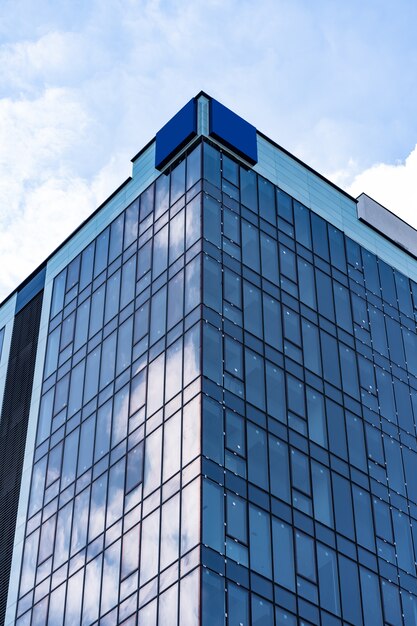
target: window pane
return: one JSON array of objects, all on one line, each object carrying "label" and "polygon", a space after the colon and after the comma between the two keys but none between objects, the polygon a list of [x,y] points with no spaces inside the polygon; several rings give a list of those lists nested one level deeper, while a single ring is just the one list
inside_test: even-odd
[{"label": "window pane", "polygon": [[227,534],[244,543],[247,543],[247,526],[246,519],[247,515],[246,510],[246,501],[229,492],[227,494]]},{"label": "window pane", "polygon": [[381,606],[379,585],[377,577],[370,571],[361,567],[360,570],[360,576],[362,592],[362,597],[364,613],[364,626],[375,626],[375,624],[382,624],[383,622]]},{"label": "window pane", "polygon": [[247,401],[262,409],[265,409],[264,375],[264,368],[263,359],[258,355],[249,350],[245,350],[246,385],[246,395]]},{"label": "window pane", "polygon": [[232,583],[228,583],[227,601],[228,603],[227,607],[228,611],[228,623],[231,626],[250,626],[249,615],[249,602],[247,590]]},{"label": "window pane", "polygon": [[320,600],[323,607],[335,614],[340,615],[339,591],[339,586],[337,564],[335,552],[326,546],[317,543],[317,554],[319,581]]},{"label": "window pane", "polygon": [[274,578],[275,582],[293,591],[295,590],[294,571],[294,556],[292,528],[283,522],[273,517],[272,518],[273,547],[274,553]]},{"label": "window pane", "polygon": [[259,273],[260,271],[259,246],[259,232],[255,227],[244,220],[242,220],[242,257],[243,263],[250,267],[253,270]]},{"label": "window pane", "polygon": [[271,568],[272,558],[270,532],[270,519],[267,513],[250,504],[249,509],[250,543],[250,550],[251,568],[257,572],[267,577],[271,577]]},{"label": "window pane", "polygon": [[248,445],[248,476],[249,480],[264,489],[267,490],[269,486],[268,477],[268,463],[266,439],[266,432],[256,427],[249,422],[248,423],[247,427]]},{"label": "window pane", "polygon": [[278,273],[278,257],[277,244],[275,240],[262,233],[261,234],[261,249],[262,271],[262,275],[269,280],[277,285],[279,284]]},{"label": "window pane", "polygon": [[277,497],[288,502],[290,501],[290,487],[289,470],[288,449],[287,445],[274,437],[270,436],[269,441],[270,476],[271,478],[271,493]]},{"label": "window pane", "polygon": [[218,485],[208,480],[203,480],[203,543],[220,553],[224,553],[224,502],[223,489]]},{"label": "window pane", "polygon": [[143,472],[143,442],[142,442],[136,446],[128,453],[127,462],[126,489],[126,493],[142,482]]},{"label": "window pane", "polygon": [[167,268],[168,246],[168,226],[165,226],[155,235],[153,243],[153,262],[152,266],[153,276],[155,278],[163,271]]},{"label": "window pane", "polygon": [[316,519],[326,525],[331,526],[333,525],[332,516],[332,508],[333,510],[330,483],[330,478],[328,470],[323,466],[313,461],[311,464],[312,468],[313,496],[315,515]]}]

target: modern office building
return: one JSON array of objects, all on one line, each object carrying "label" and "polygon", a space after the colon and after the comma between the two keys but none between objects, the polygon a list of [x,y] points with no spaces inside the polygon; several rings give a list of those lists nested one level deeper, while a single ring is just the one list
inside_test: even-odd
[{"label": "modern office building", "polygon": [[24,626],[58,625],[143,626],[375,626],[417,625],[417,232],[367,196],[355,200],[203,92],[186,105],[133,160],[133,175],[0,306],[0,624]]}]

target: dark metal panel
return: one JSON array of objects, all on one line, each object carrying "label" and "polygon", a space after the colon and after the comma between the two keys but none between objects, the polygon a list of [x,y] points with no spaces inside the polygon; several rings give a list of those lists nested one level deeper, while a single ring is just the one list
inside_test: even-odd
[{"label": "dark metal panel", "polygon": [[1,544],[0,555],[0,624],[4,622],[17,514],[25,448],[28,420],[30,408],[43,295],[43,289],[25,306],[16,314],[14,322],[0,423],[0,540]]}]

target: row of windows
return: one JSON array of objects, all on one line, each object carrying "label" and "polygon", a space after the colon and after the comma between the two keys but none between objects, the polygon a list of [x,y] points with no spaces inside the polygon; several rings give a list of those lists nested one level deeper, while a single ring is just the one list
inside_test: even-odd
[{"label": "row of windows", "polygon": [[[372,362],[372,354],[356,341],[356,345],[363,354],[355,354],[354,345],[348,335],[338,332],[342,339],[351,344],[339,343],[339,352],[332,327],[319,321],[324,328],[319,330],[305,307],[302,312],[309,318],[300,317],[298,313],[248,282],[226,268],[221,273],[221,266],[207,255],[204,260],[204,275],[205,279],[204,302],[216,310],[221,310],[221,293],[216,287],[223,278],[223,296],[234,304],[231,310],[225,302],[223,306],[224,316],[232,320],[235,326],[228,328],[235,338],[243,335],[235,325],[244,325],[245,329],[258,338],[263,338],[267,345],[282,351],[282,334],[284,334],[284,350],[286,354],[320,376],[324,373],[325,379],[355,398],[360,399],[370,408],[381,413],[384,417],[397,423],[407,432],[416,432],[410,398],[415,403],[415,391],[396,378],[392,379],[388,371],[383,371]],[[402,329],[410,365],[412,369],[415,358],[413,346],[416,340],[415,333]],[[400,326],[391,320],[393,326],[389,326],[390,345],[398,352],[402,345]],[[375,336],[385,337],[383,315],[375,318]],[[389,363],[374,353],[375,359],[384,370]],[[340,309],[345,317],[349,309],[349,298],[346,303],[341,302]],[[246,341],[256,346],[255,340],[246,336]],[[404,379],[401,370],[397,368],[394,373]],[[262,345],[258,342],[257,350],[263,352]],[[238,311],[242,306],[243,299],[243,315]],[[388,357],[388,348],[385,340],[386,352]],[[237,345],[234,351],[240,351]],[[394,389],[390,383],[393,379]]]},{"label": "row of windows", "polygon": [[[96,336],[103,326],[107,326],[119,312],[126,317],[126,308],[133,300],[136,294],[141,293],[137,301],[144,304],[149,295],[149,287],[151,280],[151,260],[152,240],[139,250],[138,254],[131,257],[124,263],[123,267],[110,274],[107,282],[103,274],[103,281],[91,295],[89,290],[84,290],[83,297],[78,299],[78,308],[75,300],[66,308],[62,330],[54,323],[51,327],[45,363],[44,377],[48,378],[57,367],[59,354],[61,363],[74,354],[90,339]],[[188,264],[182,270],[183,263],[175,263],[179,257],[175,255],[174,264],[169,275],[158,273],[159,280],[152,283],[153,300],[156,304],[151,316],[150,343],[154,343],[165,331],[166,317],[168,320],[168,329],[172,328],[183,316],[183,305],[187,313],[195,306],[199,299],[199,275],[198,260]],[[162,271],[166,269],[167,255],[167,248],[157,246],[154,238],[154,253],[162,263]],[[137,336],[143,327],[147,331],[147,316],[137,321],[139,328],[135,332],[135,344],[141,337]],[[189,243],[190,248],[197,241],[200,235],[197,229]],[[135,277],[138,273],[138,287],[135,291]],[[54,297],[58,289],[56,281],[54,291]],[[195,210],[200,211],[200,202]],[[179,253],[183,254],[184,250],[182,246]],[[145,278],[145,284],[140,285]]]},{"label": "row of windows", "polygon": [[[282,358],[274,358],[274,353],[268,353],[273,362],[266,359],[227,334],[223,335],[210,324],[204,324],[204,344],[205,348],[204,373],[211,379],[262,410],[267,410],[269,416],[285,423],[292,419],[292,426],[307,436],[307,420],[309,424],[310,438],[316,443],[347,459],[346,436],[343,425],[332,406],[338,406],[330,399],[326,400],[326,411],[323,396],[323,381],[318,377],[323,369],[326,394],[342,402],[342,395],[340,391],[332,393],[326,381],[345,392],[345,405],[361,416],[362,412],[359,404],[348,400],[351,395],[362,402],[369,408],[382,414],[384,432],[417,451],[416,441],[405,433],[415,433],[417,392],[379,367],[374,366],[352,349],[341,343],[337,343],[335,339],[306,320],[302,319],[302,329],[304,348],[298,359],[318,376],[305,376],[312,390],[297,378],[304,373],[296,371],[296,377],[291,374],[291,369],[284,375]],[[234,328],[229,329],[242,340],[244,336]],[[366,463],[364,459],[357,465],[362,469],[366,469]],[[381,454],[373,454],[372,458],[380,463]],[[314,407],[311,399],[313,391],[316,399]],[[326,414],[330,439],[326,434]],[[316,416],[314,425],[311,419],[313,410]],[[284,319],[288,311],[283,307]],[[276,312],[281,311],[277,302]],[[371,423],[375,423],[375,418],[370,418]],[[257,345],[249,345],[258,349]],[[397,489],[401,494],[405,491]],[[399,430],[397,424],[404,430]]]},{"label": "row of windows", "polygon": [[[224,466],[237,475],[286,502],[312,517],[314,507],[316,518],[350,539],[375,552],[389,563],[396,565],[408,572],[414,572],[414,564],[417,560],[412,545],[417,545],[417,525],[414,519],[412,525],[407,514],[410,510],[413,518],[417,518],[417,508],[412,502],[415,498],[414,476],[416,472],[415,455],[406,449],[402,449],[404,465],[401,460],[401,450],[394,440],[387,438],[380,440],[381,450],[387,460],[377,459],[388,466],[388,484],[385,476],[382,484],[371,481],[371,489],[376,495],[373,499],[373,514],[370,504],[368,477],[354,469],[356,465],[366,471],[364,434],[361,420],[352,414],[346,413],[347,437],[351,467],[331,456],[330,466],[341,474],[329,470],[329,456],[318,453],[318,449],[309,449],[313,458],[306,456],[309,448],[298,438],[291,447],[271,433],[267,434],[258,424],[246,420],[235,412],[227,409],[224,415],[220,404],[206,398],[203,413],[203,452],[205,456]],[[336,417],[328,432],[332,441],[341,443],[337,423],[344,420],[342,408],[328,400],[329,411]],[[370,425],[366,425],[366,438],[369,455],[375,454],[377,430]],[[319,475],[326,478],[322,484],[327,488],[322,490],[314,489],[314,478]],[[235,482],[235,492],[247,494],[245,482]],[[407,485],[411,502],[395,493],[396,487],[403,493]],[[315,391],[309,390],[314,412],[317,407]],[[317,500],[318,493],[326,498],[321,502]],[[248,408],[248,416],[254,419],[252,410]],[[317,432],[323,432],[321,423]],[[358,483],[351,486],[350,479]]]},{"label": "row of windows", "polygon": [[[36,583],[35,598],[48,592],[50,583],[62,580],[64,565],[70,559],[69,569],[77,568],[100,552],[121,533],[123,516],[126,531],[126,518],[140,520],[141,512],[140,502],[143,496],[142,523],[129,533],[126,546],[126,558],[133,571],[139,567],[139,552],[135,550],[132,540],[139,544],[140,527],[142,530],[142,554],[140,564],[140,585],[144,584],[178,557],[179,537],[181,537],[181,554],[185,554],[198,541],[199,523],[199,508],[194,506],[200,499],[197,482],[185,486],[190,479],[199,472],[199,466],[191,463],[199,452],[199,426],[200,402],[198,396],[153,431],[157,422],[147,422],[147,437],[126,452],[125,442],[117,446],[111,459],[117,459],[108,472],[102,473],[106,456],[94,465],[93,472],[84,473],[74,486],[77,457],[78,429],[66,437],[64,451],[61,444],[51,451],[46,468],[46,457],[35,465],[32,482],[30,513],[35,512],[41,504],[45,487],[45,501],[49,490],[48,483],[57,486],[60,479],[63,490],[58,504],[58,497],[48,504],[44,501],[42,526],[35,528],[41,519],[39,513],[28,524],[28,535],[25,545],[20,592],[21,597]],[[80,435],[78,462],[87,463],[87,471],[93,460],[93,451],[100,458],[108,445],[110,425],[110,407],[103,405],[100,420],[96,427],[96,446],[93,442],[94,415],[84,423]],[[167,498],[169,503],[162,506],[161,557],[158,563],[159,525],[155,522],[160,509],[148,516],[148,512],[160,506],[161,492],[164,502]],[[170,498],[182,486],[182,527],[179,533],[179,495]],[[22,600],[22,610],[34,601],[32,592]],[[129,573],[125,566],[119,574],[124,579]],[[119,423],[113,421],[113,432],[119,430]],[[143,433],[143,428],[136,431],[136,439]],[[163,493],[158,487],[165,484]],[[130,512],[136,505],[135,514]]]},{"label": "row of windows", "polygon": [[[28,533],[41,521],[40,508],[44,508],[43,519],[58,506],[57,496],[61,491],[60,506],[74,496],[74,488],[76,493],[121,457],[126,457],[126,494],[142,480],[142,459],[145,458],[144,496],[148,495],[160,484],[162,467],[162,481],[166,482],[197,454],[198,448],[200,421],[194,417],[199,414],[199,405],[195,401],[187,402],[181,412],[181,395],[177,396],[165,410],[165,420],[162,428],[162,413],[158,412],[154,417],[146,422],[146,432],[144,427],[145,411],[143,406],[129,416],[132,405],[136,409],[138,381],[133,378],[130,397],[128,385],[115,394],[79,425],[74,419],[68,423],[65,438],[51,448],[48,454],[36,461],[33,471],[31,494],[28,512],[28,517],[37,516],[28,526]],[[197,388],[195,383],[184,391],[184,401]],[[153,475],[147,470],[148,466],[153,468]],[[145,435],[145,456],[143,449]]]},{"label": "row of windows", "polygon": [[[103,391],[115,378],[120,377],[133,362],[135,372],[140,365],[137,360],[145,352],[147,348],[166,336],[167,332],[177,326],[168,338],[172,343],[183,330],[180,321],[198,304],[199,286],[199,256],[186,266],[185,276],[188,281],[184,289],[184,272],[180,271],[171,281],[148,300],[138,300],[135,315],[126,316],[133,312],[133,307],[126,309],[123,316],[114,319],[105,326],[104,333],[96,335],[86,347],[89,309],[91,308],[90,331],[93,324],[95,333],[102,323],[104,304],[100,303],[101,316],[97,315],[97,302],[88,300],[81,304],[79,308],[49,334],[45,365],[44,376],[50,378],[44,387],[39,421],[38,444],[49,434],[51,416],[59,415],[59,423],[63,423],[64,419],[73,415],[99,392]],[[59,380],[51,376],[63,358],[66,364],[61,366],[59,372]],[[177,352],[182,349],[177,338],[176,348],[168,348]],[[70,362],[68,359],[75,350],[77,351]],[[163,344],[156,351],[160,352],[163,348]],[[108,294],[112,293],[111,286]]]},{"label": "row of windows", "polygon": [[[354,486],[354,513],[357,523],[359,545],[357,550],[353,543],[331,533],[319,524],[312,525],[304,515],[294,512],[294,520],[289,506],[278,506],[272,497],[273,516],[278,515],[281,520],[271,519],[272,526],[278,522],[287,528],[289,534],[284,541],[277,541],[274,547],[269,524],[270,515],[265,509],[263,499],[249,487],[250,502],[233,492],[208,481],[210,485],[206,492],[207,498],[204,502],[203,536],[205,542],[228,559],[226,570],[227,576],[240,585],[249,586],[249,576],[246,568],[250,562],[252,570],[250,577],[252,589],[266,598],[270,597],[270,587],[271,572],[279,584],[311,602],[317,602],[317,591],[309,583],[318,584],[317,572],[308,573],[305,565],[315,559],[315,545],[334,553],[337,538],[338,559],[349,563],[357,571],[350,559],[357,561],[364,567],[380,574],[383,592],[388,581],[401,581],[403,599],[407,598],[409,609],[417,600],[409,591],[416,592],[414,576],[409,576],[402,571],[397,574],[396,567],[379,559],[378,567],[375,558],[361,548],[366,540],[365,535],[372,538],[372,512],[369,508],[369,495]],[[414,559],[408,518],[402,513],[392,509],[392,523],[389,505],[373,498],[373,510],[376,527],[378,555],[395,563],[395,553],[405,567]],[[349,482],[343,481],[347,487],[347,492],[341,487],[340,478],[333,471],[334,506],[337,517],[342,523],[345,512],[344,497],[348,505],[346,512],[348,526],[352,515]],[[224,558],[217,559],[203,553],[203,563],[224,574]],[[205,466],[203,472],[219,481],[218,473]],[[254,512],[265,521],[262,529],[257,528]],[[226,471],[225,481],[236,491],[236,480],[231,480]],[[290,551],[282,555],[279,550],[290,544]],[[399,598],[398,587],[392,586],[391,592]],[[340,577],[341,587],[347,584],[348,579]],[[256,578],[254,571],[267,578]],[[255,541],[250,530],[253,523]],[[391,537],[387,540],[378,538],[382,536]],[[217,524],[213,525],[213,515],[217,520]],[[391,550],[391,557],[387,556],[387,550]],[[232,567],[234,561],[241,564]],[[313,539],[313,528],[317,534]],[[363,622],[353,621],[355,625]],[[281,600],[285,594],[280,593]],[[240,492],[245,495],[244,489]]]},{"label": "row of windows", "polygon": [[[403,624],[407,626],[414,626],[417,620],[417,598],[405,592],[401,593],[395,585],[385,580],[380,581],[381,587],[376,574],[365,568],[359,566],[359,572],[355,563],[339,554],[337,558],[334,552],[321,544],[317,544],[317,572],[321,611],[305,599],[309,592],[306,582],[297,585],[299,592],[297,606],[294,598],[275,587],[275,607],[271,597],[269,601],[241,585],[237,585],[208,569],[203,569],[202,622],[204,626],[297,626],[315,626],[320,623],[324,626],[342,626],[342,620],[334,617],[343,615],[343,624],[374,626],[378,624]],[[283,533],[282,541],[288,539],[285,528],[278,524],[276,533]],[[299,544],[303,544],[303,539],[300,535]],[[340,589],[336,586],[340,581]],[[300,545],[301,550],[306,545]],[[313,552],[310,557],[315,558]]]},{"label": "row of windows", "polygon": [[[361,485],[350,482],[349,478],[329,469],[300,450],[269,434],[251,422],[247,422],[245,437],[244,421],[237,415],[227,410],[226,415],[226,440],[225,461],[226,467],[248,481],[291,505],[303,513],[314,518],[321,523],[332,528],[352,541],[377,554],[386,561],[414,575],[417,558],[417,521],[411,524],[408,515],[394,508],[379,498],[372,498],[367,490]],[[220,429],[222,425],[214,403],[204,402],[203,454],[217,462],[223,464],[223,453],[221,446]],[[247,491],[242,482],[237,488],[244,496]],[[247,544],[247,539],[233,533],[228,533]],[[241,516],[246,510],[246,504],[242,504]],[[415,473],[410,473],[407,478],[414,480]],[[223,513],[219,513],[217,519],[223,518]],[[219,522],[220,538],[222,527]],[[216,548],[223,544],[224,538]],[[413,551],[413,539],[416,547]],[[215,438],[220,438],[219,444]]]},{"label": "row of windows", "polygon": [[[100,403],[112,395],[125,397],[126,416],[134,416],[134,421],[140,424],[146,414],[144,408],[140,420],[134,415],[146,405],[146,413],[148,417],[177,394],[183,386],[187,385],[197,376],[199,369],[199,327],[195,326],[179,337],[163,352],[147,366],[147,353],[136,359],[131,367],[133,317],[130,317],[102,342],[77,363],[73,362],[72,368],[52,387],[43,395],[40,408],[37,440],[39,445],[49,436],[50,432],[54,432],[68,420],[75,425],[79,423],[83,406],[83,419],[96,409],[98,401],[97,393],[101,392],[99,399]],[[129,392],[128,382],[132,375]]]},{"label": "row of windows", "polygon": [[[184,197],[186,180],[189,191],[201,177],[201,148],[197,147],[171,174],[162,176],[137,199],[79,255],[56,277],[50,313],[51,318],[58,314],[75,296],[78,292],[82,292],[94,280],[99,280],[103,272],[109,268],[110,273],[119,265],[122,253],[124,260],[151,238],[153,234],[158,232],[155,243],[153,262],[155,277],[166,265],[169,251],[169,264],[179,257],[184,247],[184,234],[186,230],[186,248],[190,248],[190,241],[199,229],[200,210],[198,201],[190,202],[192,195],[188,198]],[[189,207],[186,212],[184,206],[187,200]],[[137,271],[142,271],[140,262]]]},{"label": "row of windows", "polygon": [[[379,308],[371,304],[348,288],[348,284],[343,285],[324,272],[290,250],[233,213],[206,195],[204,202],[204,238],[220,249],[222,243],[221,230],[235,241],[225,246],[227,240],[223,237],[223,250],[249,268],[251,283],[243,281],[243,294],[240,275],[245,268],[232,262],[233,269],[224,268],[224,299],[234,306],[229,316],[233,322],[242,325],[242,307],[249,317],[250,323],[244,320],[245,326],[256,335],[260,331],[261,310],[261,292],[253,283],[260,285],[259,273],[267,283],[262,286],[272,295],[278,296],[278,292],[272,287],[281,285],[283,280],[287,280],[287,287],[282,285],[283,289],[288,289],[288,284],[294,285],[293,295],[324,318],[324,323],[330,322],[337,325],[343,333],[355,334],[359,340],[399,367],[408,370],[413,376],[417,376],[416,340],[413,322],[402,319],[408,325],[403,327]],[[205,303],[216,310],[221,310],[221,293],[213,286],[219,283],[223,267],[208,257],[205,264],[209,284],[205,294]],[[228,212],[233,216],[233,233],[229,223]],[[294,301],[293,307],[299,308],[298,302]],[[213,248],[210,254],[217,256]],[[228,258],[224,254],[223,263]],[[237,250],[232,250],[231,245]]]},{"label": "row of windows", "polygon": [[[113,321],[111,329],[116,325],[115,317],[121,310],[121,316],[125,318],[131,312],[124,309],[134,300],[134,281],[129,281],[129,294],[121,292],[121,300],[119,305],[120,271],[114,274],[89,297],[79,302],[78,308],[73,311],[66,317],[61,325],[54,328],[49,337],[45,366],[45,379],[57,368],[59,354],[61,363],[84,346],[87,341],[92,339],[104,326],[105,334],[108,334],[109,323]],[[158,286],[160,289],[158,298],[154,294],[155,309],[152,320],[150,343],[157,341],[164,332],[166,318],[169,331],[185,315],[196,305],[199,292],[199,262],[198,258],[188,264],[171,278],[168,282]],[[149,295],[149,288],[137,298],[136,303],[141,306],[141,313],[136,312],[135,344],[148,332],[149,314],[149,305],[146,301]],[[128,262],[128,271],[134,267],[135,257]],[[160,321],[158,316],[163,316]]]},{"label": "row of windows", "polygon": [[[356,282],[365,287],[371,292],[412,318],[417,307],[417,284],[389,266],[370,252],[361,247],[319,216],[299,203],[251,170],[240,167],[225,155],[209,145],[204,144],[204,178],[214,185],[213,192],[220,199],[216,191],[221,189],[224,197],[229,197],[242,205],[241,212],[256,225],[260,223],[264,230],[274,233],[269,228],[277,226],[289,237],[316,255],[322,262],[330,264],[340,272],[346,274],[349,268],[355,271],[350,272]],[[229,232],[227,224],[228,217],[224,221],[225,230]],[[282,227],[283,223],[288,225],[284,232]]]},{"label": "row of windows", "polygon": [[[49,334],[44,373],[44,393],[41,404],[38,433],[38,444],[49,435],[52,415],[54,415],[53,431],[75,414],[98,393],[107,396],[125,384],[130,376],[130,364],[135,363],[133,374],[143,367],[143,353],[151,345],[165,337],[167,331],[171,331],[167,338],[172,344],[183,331],[180,320],[199,303],[200,287],[200,262],[197,256],[167,282],[161,279],[158,285],[153,284],[154,292],[151,298],[149,287],[136,298],[136,312],[132,317],[136,266],[150,278],[152,241],[146,244],[104,283],[95,290],[91,298],[86,293],[72,304],[66,307],[64,322],[61,316],[55,317]],[[182,360],[182,343],[178,340],[168,353],[173,356],[167,362]],[[200,203],[198,199],[191,212],[192,220],[199,222]],[[55,280],[54,299],[60,288],[65,272]],[[164,342],[155,346],[150,358],[164,350]],[[198,226],[189,244],[191,248],[199,235]],[[116,376],[116,387],[112,389],[108,387]],[[191,369],[194,361],[191,357],[186,368]],[[154,255],[161,254],[163,250],[154,248]],[[175,392],[167,382],[167,393]],[[54,372],[59,365],[57,382]],[[176,380],[181,369],[175,369]],[[193,322],[189,319],[186,328]],[[178,387],[174,380],[172,387]]]},{"label": "row of windows", "polygon": [[[54,588],[49,595],[45,596],[34,605],[33,610],[27,612],[16,620],[16,626],[42,626],[46,624],[58,624],[65,626],[99,624],[105,626],[117,624],[121,626],[133,626],[145,624],[149,626],[194,626],[198,623],[200,604],[199,600],[200,572],[195,566],[195,558],[188,564],[189,556],[184,557],[181,562],[181,579],[178,575],[168,577],[161,582],[158,596],[149,601],[155,594],[149,594],[147,589],[136,591],[132,577],[127,578],[128,584],[119,587],[113,583],[126,557],[120,540],[105,550],[104,554],[89,562],[87,566],[72,574],[67,581]],[[121,552],[121,566],[119,563]]]}]

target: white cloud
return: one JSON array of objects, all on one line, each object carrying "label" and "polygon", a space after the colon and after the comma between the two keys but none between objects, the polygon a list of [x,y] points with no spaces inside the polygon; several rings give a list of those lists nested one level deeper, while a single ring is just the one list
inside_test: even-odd
[{"label": "white cloud", "polygon": [[346,190],[355,197],[364,192],[391,211],[413,226],[417,229],[417,144],[403,163],[394,164],[378,163],[357,175]]},{"label": "white cloud", "polygon": [[33,90],[42,86],[42,81],[48,83],[62,84],[75,75],[79,82],[80,74],[83,70],[83,61],[80,35],[73,33],[65,33],[51,32],[33,41],[20,41],[4,45],[0,50],[0,83],[9,89]]},{"label": "white cloud", "polygon": [[0,256],[2,263],[1,290],[5,296],[27,275],[51,253],[94,209],[119,182],[119,177],[110,172],[108,178],[104,177],[111,168],[111,162],[106,168],[102,169],[91,182],[76,176],[52,175],[46,180],[22,185],[21,189],[16,191],[16,198],[8,206],[19,204],[13,217],[6,215],[2,225],[0,240]]},{"label": "white cloud", "polygon": [[38,98],[6,99],[0,100],[0,256],[2,268],[0,283],[0,300],[8,294],[14,287],[52,252],[130,173],[129,163],[117,153],[110,156],[90,179],[77,170],[77,156],[88,141],[88,130],[92,125],[87,112],[81,103],[69,89],[46,89]]}]

